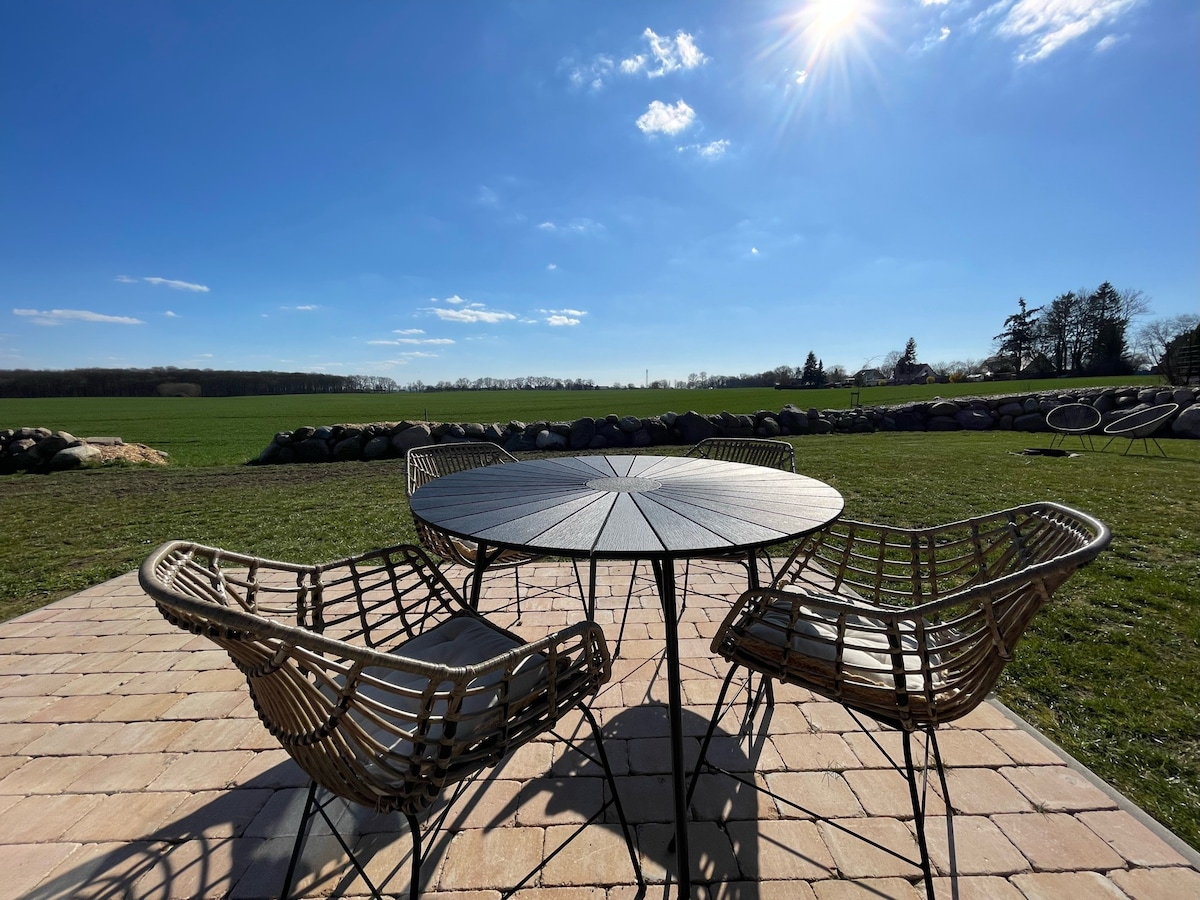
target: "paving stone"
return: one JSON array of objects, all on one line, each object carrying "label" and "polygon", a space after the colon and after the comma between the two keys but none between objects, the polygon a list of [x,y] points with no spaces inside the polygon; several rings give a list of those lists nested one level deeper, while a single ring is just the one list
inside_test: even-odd
[{"label": "paving stone", "polygon": [[116,723],[72,723],[52,725],[39,737],[23,746],[20,752],[33,756],[64,756],[91,752],[95,747],[118,734],[123,726]]},{"label": "paving stone", "polygon": [[999,815],[992,820],[1018,848],[1037,871],[1061,871],[1091,869],[1105,870],[1120,867],[1124,861],[1115,851],[1082,823],[1070,815],[1060,813]]},{"label": "paving stone", "polygon": [[109,840],[139,841],[153,838],[158,828],[189,795],[180,792],[156,793],[142,792],[88,796],[94,802],[90,809],[69,826],[63,834],[64,839],[82,842]]},{"label": "paving stone", "polygon": [[[610,885],[635,882],[635,873],[625,838],[619,828],[611,829],[597,825],[584,829],[547,863],[540,876],[541,882],[545,887]],[[566,826],[556,826],[546,829],[544,854],[548,855],[570,838],[577,829]]]},{"label": "paving stone", "polygon": [[766,780],[772,791],[784,799],[804,809],[800,810],[783,802],[778,802],[779,818],[842,818],[864,815],[863,810],[842,774],[834,772],[798,772],[794,773],[776,773],[768,775]]},{"label": "paving stone", "polygon": [[1040,872],[1013,876],[1012,880],[1028,900],[1079,900],[1083,898],[1090,900],[1127,900],[1126,896],[1113,882],[1096,872],[1061,872],[1055,873]]},{"label": "paving stone", "polygon": [[1110,873],[1111,879],[1133,900],[1194,900],[1200,896],[1200,872],[1194,868],[1170,868],[1138,869]]},{"label": "paving stone", "polygon": [[887,878],[885,879],[865,879],[853,881],[818,881],[813,887],[817,900],[923,900],[925,895],[923,886],[920,890],[902,878]]},{"label": "paving stone", "polygon": [[1038,765],[1062,765],[1062,757],[1050,747],[1022,729],[1009,729],[1007,730],[988,730],[981,733],[998,746],[1015,764],[1023,766]]},{"label": "paving stone", "polygon": [[[897,819],[877,818],[854,820],[821,821],[818,825],[821,835],[836,861],[837,869],[843,877],[853,879],[897,877],[912,878],[921,874],[917,844],[913,834],[905,824]],[[899,854],[906,858],[902,859],[893,854]]]},{"label": "paving stone", "polygon": [[31,896],[33,888],[45,879],[46,875],[70,857],[80,845],[72,843],[48,843],[36,845],[17,845],[11,844],[0,846],[0,871],[4,872],[4,892],[6,896],[18,897]]},{"label": "paving stone", "polygon": [[[63,838],[64,833],[75,824],[104,798],[100,795],[56,794],[52,795],[37,795],[24,798],[7,808],[0,820],[0,845],[59,842],[84,842],[74,838]],[[106,835],[104,839],[111,839],[112,835]]]},{"label": "paving stone", "polygon": [[788,771],[839,771],[858,767],[859,760],[841,735],[819,733],[780,736],[771,740]]},{"label": "paving stone", "polygon": [[1187,865],[1187,861],[1156,834],[1124,810],[1082,812],[1075,817],[1104,840],[1134,866],[1142,867]]},{"label": "paving stone", "polygon": [[[911,794],[909,784],[904,774],[893,769],[858,769],[845,772],[844,777],[868,815],[906,819],[913,817]],[[925,795],[925,806],[927,817],[941,816],[945,814],[945,804],[939,793],[940,788],[933,780]]]},{"label": "paving stone", "polygon": [[934,878],[935,900],[1026,900],[1023,894],[1006,879],[998,876],[969,876],[953,875]]},{"label": "paving stone", "polygon": [[65,791],[73,782],[103,761],[103,757],[91,756],[70,756],[66,757],[32,757],[22,766],[0,781],[0,794],[55,794]]},{"label": "paving stone", "polygon": [[1028,799],[1013,787],[1011,783],[993,769],[981,768],[948,769],[946,776],[951,804],[955,810],[967,815],[989,815],[997,813],[1027,812],[1032,811],[1032,806]]},{"label": "paving stone", "polygon": [[1090,782],[1081,774],[1066,766],[1043,767],[1005,768],[999,771],[1040,810],[1047,812],[1066,812],[1116,808],[1113,799]]},{"label": "paving stone", "polygon": [[[455,835],[446,851],[445,860],[440,870],[439,889],[454,890],[490,888],[503,888],[517,883],[540,863],[543,857],[544,833],[542,828],[496,829],[495,830],[473,829],[461,831]],[[487,860],[487,865],[479,865],[481,860]]]},{"label": "paving stone", "polygon": [[[943,873],[955,873],[959,875],[996,875],[1005,876],[1030,870],[1030,863],[1009,838],[988,817],[955,815],[952,821],[943,816],[926,819],[926,836],[930,857],[937,871]],[[953,836],[953,845],[947,838],[951,832]]]}]

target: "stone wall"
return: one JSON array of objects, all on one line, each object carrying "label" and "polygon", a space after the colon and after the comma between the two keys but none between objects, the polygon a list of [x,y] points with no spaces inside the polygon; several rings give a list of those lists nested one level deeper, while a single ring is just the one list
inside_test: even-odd
[{"label": "stone wall", "polygon": [[749,414],[666,413],[648,418],[612,415],[599,419],[585,417],[569,422],[510,422],[506,424],[403,422],[306,426],[278,434],[253,462],[263,464],[392,458],[402,456],[410,448],[451,441],[491,441],[510,451],[573,451],[691,444],[713,436],[773,438],[813,434],[912,431],[998,430],[1032,432],[1046,431],[1045,418],[1047,411],[1065,403],[1083,402],[1096,407],[1103,415],[1097,434],[1110,422],[1150,406],[1176,402],[1180,408],[1156,436],[1200,439],[1200,388],[1144,388],[1130,387],[1053,391],[974,398],[942,399],[895,406],[862,406],[851,409],[802,409],[790,403],[777,412],[764,410]]}]

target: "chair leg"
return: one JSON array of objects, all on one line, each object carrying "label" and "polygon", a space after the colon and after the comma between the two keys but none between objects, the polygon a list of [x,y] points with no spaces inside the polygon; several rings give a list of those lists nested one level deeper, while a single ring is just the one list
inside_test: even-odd
[{"label": "chair leg", "polygon": [[586,706],[580,706],[581,710],[591,726],[597,749],[597,754],[602,766],[625,839],[637,882],[640,888],[645,889],[645,882],[632,831],[624,810],[604,745],[603,735],[592,711]]},{"label": "chair leg", "polygon": [[696,766],[689,783],[685,804],[685,808],[690,808],[700,773],[707,763],[708,752],[717,724],[723,713],[724,702],[729,688],[739,667],[732,664],[720,690],[704,737],[701,744]]},{"label": "chair leg", "polygon": [[412,854],[410,892],[410,900],[418,900],[421,886],[420,874],[423,861],[423,850],[421,840],[420,827],[416,817],[410,814],[406,814],[412,838]]},{"label": "chair leg", "polygon": [[632,595],[637,569],[638,561],[634,560],[622,616],[621,624],[616,642],[612,652],[613,658],[619,657],[624,633],[626,626],[632,599]]},{"label": "chair leg", "polygon": [[332,796],[324,801],[318,801],[316,797],[318,786],[316,782],[311,781],[304,810],[281,893],[282,900],[287,900],[290,893],[293,879],[307,833],[314,814],[318,814],[323,818],[354,869],[368,887],[372,898],[382,898],[380,891],[374,884],[324,808],[333,798]]},{"label": "chair leg", "polygon": [[[932,876],[932,868],[929,856],[925,828],[925,805],[917,790],[915,770],[912,751],[912,732],[905,728],[902,732],[906,772],[909,786],[918,846],[921,859],[921,867],[924,878],[928,900],[935,900]],[[929,740],[935,740],[931,729],[927,734]]]}]

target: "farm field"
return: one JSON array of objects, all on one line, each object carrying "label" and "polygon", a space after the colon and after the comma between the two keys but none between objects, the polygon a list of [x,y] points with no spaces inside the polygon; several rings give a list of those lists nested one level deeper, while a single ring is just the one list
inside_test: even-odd
[{"label": "farm field", "polygon": [[[777,411],[790,402],[802,408],[848,408],[851,391],[846,389],[786,390],[740,388],[704,390],[517,391],[255,396],[224,398],[82,398],[0,399],[0,428],[31,426],[67,431],[79,437],[113,435],[169,453],[174,466],[235,465],[254,459],[278,431],[291,431],[305,425],[408,421],[455,422],[570,421],[583,416],[629,415],[650,416],[667,412],[750,413],[763,409]],[[935,398],[1022,393],[1101,385],[1155,384],[1156,378],[1131,376],[1119,378],[1022,381],[862,388],[860,400],[864,405],[889,405]]]}]

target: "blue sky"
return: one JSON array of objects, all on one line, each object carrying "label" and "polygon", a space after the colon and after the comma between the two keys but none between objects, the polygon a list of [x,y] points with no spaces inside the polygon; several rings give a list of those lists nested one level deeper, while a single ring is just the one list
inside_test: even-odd
[{"label": "blue sky", "polygon": [[887,2],[457,2],[427,3],[13,2],[0,12],[0,369],[163,365],[375,374],[409,382],[539,375],[621,383],[802,366],[807,352],[853,371],[916,338],[919,359],[932,363],[985,357],[1020,296],[1034,304],[1105,281],[1146,292],[1154,318],[1197,312],[1200,299],[1200,7],[1192,0],[898,0]]}]

